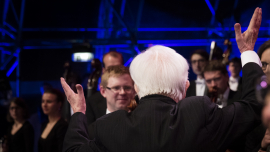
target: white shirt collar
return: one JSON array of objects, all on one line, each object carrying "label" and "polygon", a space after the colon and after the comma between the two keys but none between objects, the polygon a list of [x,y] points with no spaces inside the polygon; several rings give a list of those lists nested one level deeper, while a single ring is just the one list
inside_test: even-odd
[{"label": "white shirt collar", "polygon": [[106,111],[106,115],[107,114],[111,113],[108,109],[107,107]]},{"label": "white shirt collar", "polygon": [[202,78],[197,77],[196,81],[199,82],[203,82],[204,84],[205,80]]},{"label": "white shirt collar", "polygon": [[238,82],[240,78],[239,76],[236,78],[235,78],[231,76],[230,76],[229,80],[237,81]]}]

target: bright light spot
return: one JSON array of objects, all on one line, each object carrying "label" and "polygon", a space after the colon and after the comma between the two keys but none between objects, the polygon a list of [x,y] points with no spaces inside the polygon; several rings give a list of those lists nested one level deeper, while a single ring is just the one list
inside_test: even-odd
[{"label": "bright light spot", "polygon": [[88,62],[94,58],[94,54],[89,52],[80,52],[78,53],[74,53],[72,56],[72,61],[77,62]]}]

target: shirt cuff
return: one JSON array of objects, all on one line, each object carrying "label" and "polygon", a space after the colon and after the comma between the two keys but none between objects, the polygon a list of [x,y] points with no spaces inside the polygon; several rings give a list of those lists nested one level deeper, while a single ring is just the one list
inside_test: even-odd
[{"label": "shirt cuff", "polygon": [[250,51],[246,51],[241,54],[241,57],[242,67],[244,67],[244,65],[250,62],[252,62],[257,63],[261,68],[262,66],[262,65],[259,57],[255,51],[254,51],[248,50]]}]

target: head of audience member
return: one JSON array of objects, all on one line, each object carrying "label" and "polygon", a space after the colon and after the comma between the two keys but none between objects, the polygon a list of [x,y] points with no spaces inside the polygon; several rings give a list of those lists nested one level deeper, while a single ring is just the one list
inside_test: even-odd
[{"label": "head of audience member", "polygon": [[56,89],[47,89],[42,96],[42,101],[41,106],[44,114],[50,116],[59,116],[60,113],[61,115],[61,109],[63,104],[65,100],[65,98],[62,92]]},{"label": "head of audience member", "polygon": [[209,54],[204,50],[198,49],[200,50],[195,50],[192,54],[190,58],[191,66],[194,73],[200,78],[202,78],[202,73],[204,69],[204,68],[207,64],[209,59]]},{"label": "head of audience member", "polygon": [[108,53],[104,54],[103,59],[103,74],[105,71],[109,66],[122,65],[124,64],[124,62],[122,54],[116,51],[109,51]]},{"label": "head of audience member", "polygon": [[128,68],[122,65],[118,65],[114,66],[110,66],[106,69],[101,78],[100,91],[100,92],[104,98],[106,98],[107,103],[107,107],[110,112],[113,112],[119,110],[127,110],[128,112],[128,106],[129,106],[132,99],[134,99],[135,95],[134,84],[133,80],[131,78],[130,73]]},{"label": "head of audience member", "polygon": [[261,60],[262,65],[262,69],[265,74],[269,77],[270,77],[270,64],[269,66],[270,62],[270,40],[267,41],[263,44],[262,44],[258,50],[258,54]]},{"label": "head of audience member", "polygon": [[216,92],[219,94],[223,94],[226,90],[228,88],[228,84],[229,78],[228,73],[226,67],[226,65],[222,64],[222,62],[218,60],[213,60],[208,63],[204,69],[203,75],[207,86],[210,93],[211,92]]},{"label": "head of audience member", "polygon": [[28,117],[29,116],[28,113],[28,108],[25,102],[22,98],[13,98],[10,102],[9,107],[9,111],[7,116],[7,120],[10,122],[17,121],[25,121]]},{"label": "head of audience member", "polygon": [[150,95],[157,94],[166,96],[172,98],[176,102],[178,102],[186,96],[186,91],[189,86],[188,75],[188,71],[189,67],[187,62],[185,58],[172,49],[171,48],[159,45],[156,45],[149,48],[145,51],[135,57],[130,66],[130,70],[131,76],[135,83],[134,87],[140,99],[141,98]]},{"label": "head of audience member", "polygon": [[240,74],[242,67],[241,60],[240,58],[236,58],[236,57],[232,59],[229,61],[229,71],[232,77],[235,78],[239,77],[239,72]]},{"label": "head of audience member", "polygon": [[265,104],[265,105],[262,111],[262,121],[265,127],[268,127],[266,128],[270,129],[270,88],[268,85],[267,91],[264,102]]}]

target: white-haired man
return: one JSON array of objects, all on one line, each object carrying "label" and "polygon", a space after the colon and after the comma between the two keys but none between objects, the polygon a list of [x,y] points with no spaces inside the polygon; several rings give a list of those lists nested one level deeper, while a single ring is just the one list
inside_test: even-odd
[{"label": "white-haired man", "polygon": [[136,109],[130,113],[124,110],[120,110],[109,114],[102,117],[95,122],[95,140],[89,140],[87,133],[87,129],[85,113],[85,101],[81,85],[77,85],[78,94],[74,93],[65,82],[62,78],[61,82],[68,99],[76,113],[72,116],[67,133],[64,140],[63,151],[113,151],[111,152],[166,151],[170,152],[179,151],[190,151],[194,152],[211,151],[225,151],[234,141],[254,128],[258,123],[262,105],[255,101],[255,95],[252,80],[263,73],[259,65],[261,64],[258,57],[254,51],[247,50],[253,50],[258,34],[259,29],[261,22],[261,9],[257,8],[254,13],[249,26],[246,32],[242,35],[240,24],[235,24],[236,38],[239,49],[242,54],[243,70],[243,99],[223,109],[218,108],[216,104],[212,103],[208,97],[195,97],[185,98],[186,91],[189,85],[188,76],[188,64],[184,58],[172,49],[162,46],[154,46],[137,56],[131,64],[130,68],[131,76],[135,83],[135,88],[140,98],[140,103]]}]

